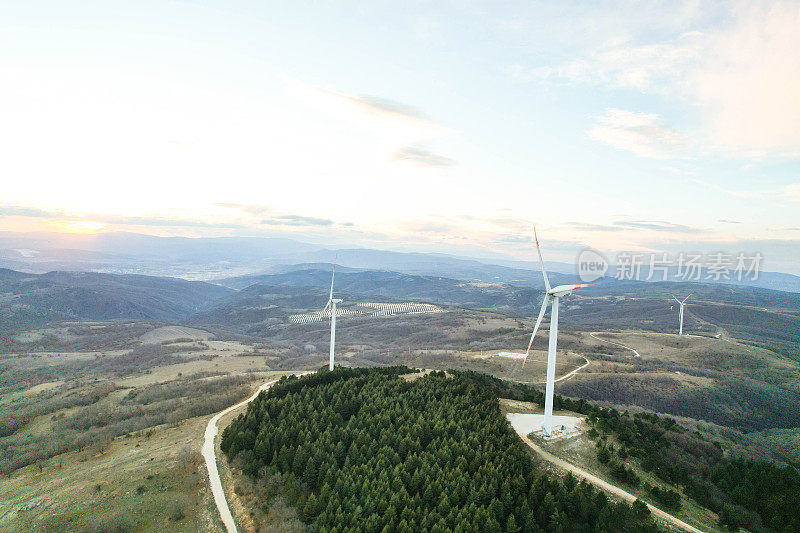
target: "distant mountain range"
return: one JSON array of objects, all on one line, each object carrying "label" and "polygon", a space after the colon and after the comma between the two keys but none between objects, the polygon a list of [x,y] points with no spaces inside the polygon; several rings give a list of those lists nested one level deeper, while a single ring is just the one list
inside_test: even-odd
[{"label": "distant mountain range", "polygon": [[[672,299],[673,294],[692,295],[687,310],[687,328],[713,336],[724,330],[736,336],[785,353],[794,358],[800,357],[796,347],[800,341],[800,294],[753,287],[717,284],[660,282],[649,283],[602,278],[595,286],[579,290],[564,302],[563,325],[585,329],[632,328],[673,333],[677,325],[677,316]],[[409,301],[414,300],[461,308],[490,310],[530,320],[540,304],[543,293],[540,279],[538,287],[499,283],[474,282],[438,276],[420,276],[394,272],[341,268],[337,270],[336,295],[344,300],[344,306],[371,300]],[[218,282],[241,291],[227,297],[225,302],[194,317],[201,322],[232,326],[242,332],[259,335],[281,334],[286,321],[277,319],[290,313],[319,309],[324,305],[330,281],[329,265],[303,265],[275,274],[229,278]],[[552,283],[570,282],[569,275],[550,273]]]},{"label": "distant mountain range", "polygon": [[[420,276],[388,271],[365,270],[337,267],[336,280],[336,293],[341,296],[347,295],[398,300],[417,300],[440,304],[472,308],[489,308],[524,315],[530,314],[541,300],[544,288],[541,276],[529,286],[506,283],[494,283],[460,280],[439,276]],[[782,309],[794,314],[800,313],[800,294],[753,287],[689,282],[653,282],[621,281],[608,277],[597,280],[595,286],[581,289],[574,294],[580,299],[595,298],[638,299],[657,300],[661,307],[671,302],[673,294],[692,295],[692,301],[705,300],[721,304],[759,308]],[[216,281],[224,286],[234,289],[242,289],[255,286],[308,288],[318,290],[323,301],[330,283],[331,274],[328,265],[306,264],[275,274],[234,277]],[[575,280],[572,276],[551,272],[547,275],[553,284],[571,283]]]},{"label": "distant mountain range", "polygon": [[[54,270],[99,272],[125,274],[133,273],[209,281],[264,274],[273,274],[335,262],[342,266],[366,270],[382,270],[414,275],[443,277],[488,283],[508,283],[521,286],[536,287],[542,285],[538,263],[503,259],[487,260],[433,253],[414,253],[367,249],[332,249],[284,238],[233,237],[209,238],[158,237],[131,233],[103,233],[92,235],[0,232],[0,267],[36,273],[42,273]],[[704,280],[709,283],[750,286],[800,293],[800,277],[785,273],[762,272],[757,280]],[[547,271],[565,275],[564,280],[577,280],[575,264],[546,262]],[[681,282],[673,268],[668,272],[670,281]],[[614,277],[615,268],[612,264],[607,275]],[[642,268],[642,278],[647,278],[647,268]]]},{"label": "distant mountain range", "polygon": [[[219,280],[216,284],[172,278],[139,275],[67,272],[30,274],[0,268],[0,334],[56,322],[78,320],[144,319],[202,325],[212,325],[254,335],[269,336],[286,328],[289,314],[320,309],[326,301],[331,272],[326,264],[305,264],[292,268],[282,268],[280,273],[235,277]],[[563,325],[583,328],[635,328],[659,331],[674,331],[676,320],[671,294],[692,295],[687,312],[688,327],[714,335],[722,328],[740,338],[750,340],[800,358],[800,294],[753,287],[700,283],[649,283],[602,278],[595,286],[579,290],[564,303]],[[461,280],[442,276],[422,276],[382,270],[365,270],[343,267],[337,270],[336,294],[345,300],[344,306],[367,301],[421,301],[452,307],[493,311],[528,319],[536,313],[543,294],[540,280],[529,285]],[[550,275],[552,283],[571,282],[571,276],[552,271]]]},{"label": "distant mountain range", "polygon": [[80,272],[52,272],[40,275],[0,269],[0,322],[5,330],[42,325],[47,323],[71,320],[150,319],[159,320],[181,320],[198,311],[213,304],[234,291],[218,285],[181,279],[136,275],[121,275]]}]

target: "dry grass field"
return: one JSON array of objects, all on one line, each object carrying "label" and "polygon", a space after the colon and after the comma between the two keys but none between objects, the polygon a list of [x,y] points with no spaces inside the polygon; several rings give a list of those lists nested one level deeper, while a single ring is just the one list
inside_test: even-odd
[{"label": "dry grass field", "polygon": [[[209,416],[198,416],[168,424],[158,425],[66,452],[18,469],[0,479],[0,531],[73,531],[77,532],[112,531],[220,531],[222,526],[208,486],[207,474],[200,452],[204,432]],[[37,418],[22,430],[22,435],[48,434],[48,421]],[[247,396],[262,383],[278,377],[281,373],[258,373],[241,396]],[[292,522],[293,510],[281,506],[281,501],[277,500],[269,521],[276,523],[277,517],[286,516],[287,523]],[[110,394],[118,401],[133,389],[119,389]],[[246,515],[239,504],[241,521],[247,522]],[[223,425],[228,422],[239,413],[232,413],[225,418]],[[235,487],[228,472],[228,487]]]},{"label": "dry grass field", "polygon": [[21,468],[0,480],[0,530],[12,532],[51,531],[91,532],[96,531],[219,531],[217,519],[199,452],[206,417],[197,417],[174,426],[161,426],[118,438],[103,447],[90,446],[80,451],[67,452],[42,463]]},{"label": "dry grass field", "polygon": [[270,357],[254,350],[253,346],[232,340],[218,339],[208,331],[182,327],[124,323],[94,323],[37,330],[18,335],[17,351],[0,353],[0,405],[3,409],[0,424],[0,531],[35,531],[219,531],[221,527],[199,452],[208,416],[250,395],[261,383],[282,373],[270,371]]}]

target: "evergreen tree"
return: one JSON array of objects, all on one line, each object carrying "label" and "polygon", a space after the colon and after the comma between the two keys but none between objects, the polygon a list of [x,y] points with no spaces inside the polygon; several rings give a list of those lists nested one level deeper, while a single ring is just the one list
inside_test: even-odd
[{"label": "evergreen tree", "polygon": [[[396,376],[408,369],[341,369],[281,381],[248,405],[248,409],[224,430],[221,444],[226,455],[240,457],[247,472],[254,476],[265,467],[283,474],[288,502],[298,507],[298,514],[321,531],[545,531],[657,531],[650,519],[636,514],[627,506],[612,503],[588,485],[568,476],[563,483],[536,470],[526,448],[511,430],[498,405],[499,382],[472,372],[433,373],[410,383]],[[529,389],[527,400],[541,394]]]}]

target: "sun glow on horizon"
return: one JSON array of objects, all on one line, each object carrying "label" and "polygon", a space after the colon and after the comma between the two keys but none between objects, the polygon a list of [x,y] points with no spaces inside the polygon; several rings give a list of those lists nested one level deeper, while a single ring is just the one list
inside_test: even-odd
[{"label": "sun glow on horizon", "polygon": [[48,224],[50,230],[54,232],[61,233],[88,234],[94,234],[104,232],[108,226],[105,223],[99,222],[80,220],[60,220],[58,221],[54,221]]}]

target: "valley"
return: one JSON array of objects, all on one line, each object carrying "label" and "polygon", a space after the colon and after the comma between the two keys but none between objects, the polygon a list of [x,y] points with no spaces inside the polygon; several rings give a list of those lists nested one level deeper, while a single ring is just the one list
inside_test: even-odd
[{"label": "valley", "polygon": [[[84,315],[72,289],[65,291],[63,278],[56,286],[12,275],[3,292],[29,322],[11,322],[0,339],[0,401],[5,413],[0,423],[0,493],[7,495],[0,522],[11,530],[80,531],[106,517],[125,530],[156,531],[168,524],[175,531],[219,531],[222,527],[199,451],[208,417],[250,396],[259,386],[283,374],[318,369],[327,361],[328,322],[292,323],[290,316],[319,309],[327,294],[323,283],[250,286],[237,290],[176,283],[164,294],[165,302],[180,300],[182,291],[189,291],[188,304],[170,306],[173,318],[138,312],[172,282],[159,280],[104,278],[101,284],[128,289],[108,293],[107,315]],[[709,314],[701,296],[687,308],[687,336],[669,332],[669,309],[654,284],[644,293],[608,296],[578,293],[564,307],[556,371],[556,393],[632,413],[662,413],[674,417],[682,426],[720,444],[729,455],[800,466],[800,426],[796,406],[800,404],[800,367],[789,342],[770,332],[773,323],[756,314],[740,340],[732,323],[757,300],[751,294],[729,305],[732,314]],[[436,305],[440,313],[379,316],[342,316],[337,323],[337,366],[371,368],[401,365],[432,370],[478,372],[542,390],[547,357],[545,335],[536,336],[524,369],[520,358],[502,354],[524,351],[534,320],[522,310],[536,308],[535,291],[502,284],[488,286],[405,275],[387,279],[383,273],[342,273],[344,306],[373,301],[414,301]],[[243,528],[274,527],[303,530],[303,507],[297,508],[297,492],[274,475],[266,486],[244,474],[241,463],[220,461],[224,486],[237,523]],[[609,475],[594,457],[596,445],[583,434],[572,441],[544,443],[548,452],[607,480]],[[684,495],[679,518],[704,530],[715,530],[718,517]],[[797,315],[790,307],[766,311],[761,312],[787,322]],[[251,515],[248,507],[269,496],[273,511]],[[646,491],[625,489],[650,503],[654,501]],[[604,312],[612,317],[602,328],[596,317]],[[654,483],[651,475],[632,464],[640,477]],[[313,273],[303,269],[300,280],[305,283]],[[192,301],[199,287],[205,296]],[[222,417],[221,430],[233,419]]]}]

